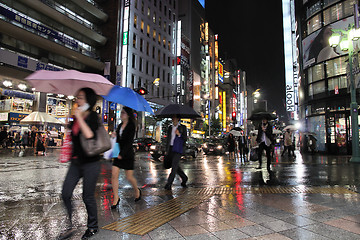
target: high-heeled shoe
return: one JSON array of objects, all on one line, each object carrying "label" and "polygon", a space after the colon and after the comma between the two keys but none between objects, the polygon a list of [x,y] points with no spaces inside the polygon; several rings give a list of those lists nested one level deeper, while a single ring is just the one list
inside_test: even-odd
[{"label": "high-heeled shoe", "polygon": [[141,196],[142,194],[140,188],[138,188],[139,190],[139,197],[134,199],[135,202],[137,202],[141,200]]},{"label": "high-heeled shoe", "polygon": [[116,204],[111,206],[111,209],[117,209],[115,208],[119,205],[120,199],[120,198],[119,198]]}]

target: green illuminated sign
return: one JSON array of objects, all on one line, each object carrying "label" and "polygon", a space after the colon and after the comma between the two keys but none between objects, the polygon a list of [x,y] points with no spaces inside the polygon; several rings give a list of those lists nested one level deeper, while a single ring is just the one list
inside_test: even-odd
[{"label": "green illuminated sign", "polygon": [[123,35],[123,45],[127,45],[128,43],[128,32],[124,32]]}]

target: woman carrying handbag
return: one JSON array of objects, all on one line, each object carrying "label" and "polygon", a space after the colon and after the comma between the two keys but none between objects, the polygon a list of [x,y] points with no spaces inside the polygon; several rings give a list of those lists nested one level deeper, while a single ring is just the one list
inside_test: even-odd
[{"label": "woman carrying handbag", "polygon": [[96,112],[92,111],[97,100],[97,96],[93,89],[89,88],[81,88],[76,95],[76,102],[78,106],[74,112],[74,121],[70,124],[72,144],[72,153],[71,162],[63,184],[62,194],[62,198],[67,211],[69,220],[67,229],[59,236],[59,239],[66,239],[72,236],[75,231],[72,224],[72,213],[73,211],[71,199],[73,192],[80,178],[83,178],[83,200],[86,206],[88,216],[87,225],[88,228],[81,239],[88,239],[98,232],[97,206],[95,196],[95,190],[96,184],[100,171],[100,156],[97,155],[89,157],[82,146],[80,138],[83,137],[86,139],[96,138],[96,132],[99,127],[99,118]]},{"label": "woman carrying handbag", "polygon": [[136,126],[134,112],[131,108],[127,107],[123,107],[120,118],[122,122],[118,127],[116,131],[117,143],[119,144],[120,152],[118,156],[114,158],[112,169],[112,186],[114,195],[112,209],[116,209],[119,204],[120,200],[118,193],[119,185],[119,178],[120,168],[125,170],[126,179],[130,182],[134,190],[135,202],[141,201],[141,191],[137,185],[137,181],[133,174],[134,170],[135,154],[133,148],[133,143],[135,134],[135,130]]}]

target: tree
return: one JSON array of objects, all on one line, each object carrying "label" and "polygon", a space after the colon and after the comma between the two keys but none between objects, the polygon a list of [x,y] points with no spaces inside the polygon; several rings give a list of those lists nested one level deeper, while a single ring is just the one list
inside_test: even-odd
[{"label": "tree", "polygon": [[[220,119],[215,119],[217,118],[213,117],[210,120],[210,136],[219,135],[222,130],[221,127]],[[208,135],[209,131],[209,129],[208,124],[204,123],[203,126],[203,131],[205,131],[205,135]]]}]

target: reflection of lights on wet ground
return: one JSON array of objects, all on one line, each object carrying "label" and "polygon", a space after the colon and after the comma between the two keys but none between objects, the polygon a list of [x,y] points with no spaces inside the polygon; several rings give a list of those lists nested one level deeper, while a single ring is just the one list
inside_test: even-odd
[{"label": "reflection of lights on wet ground", "polygon": [[205,157],[204,155],[203,160],[204,169],[207,170],[209,169],[208,162],[208,160],[206,156]]},{"label": "reflection of lights on wet ground", "polygon": [[153,163],[155,162],[149,161],[149,170],[150,174],[152,177],[156,177],[157,175],[156,166],[157,165]]}]

